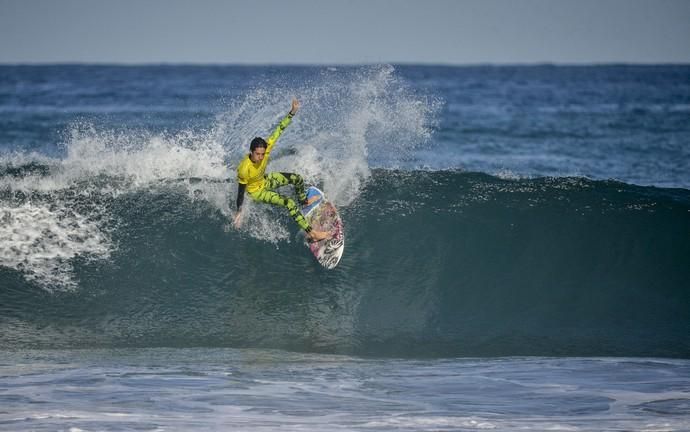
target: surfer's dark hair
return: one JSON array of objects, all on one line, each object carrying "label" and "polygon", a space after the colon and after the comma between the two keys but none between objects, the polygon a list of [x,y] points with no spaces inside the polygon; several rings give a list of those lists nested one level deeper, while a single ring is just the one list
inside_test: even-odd
[{"label": "surfer's dark hair", "polygon": [[263,138],[259,137],[255,137],[251,142],[250,147],[250,151],[254,152],[253,151],[260,147],[267,148],[268,144],[267,143]]}]

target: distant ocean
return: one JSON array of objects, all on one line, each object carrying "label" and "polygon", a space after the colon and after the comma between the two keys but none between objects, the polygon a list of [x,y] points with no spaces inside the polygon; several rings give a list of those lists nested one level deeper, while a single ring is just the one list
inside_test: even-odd
[{"label": "distant ocean", "polygon": [[[161,431],[228,430],[456,431],[461,430],[690,431],[690,65],[530,66],[178,66],[38,65],[0,67],[0,431]],[[267,136],[288,109],[294,96],[303,106],[276,146],[268,170],[298,172],[325,192],[342,212],[346,239],[345,254],[336,270],[323,270],[309,253],[295,224],[283,210],[246,201],[248,214],[240,231],[232,226],[237,188],[234,169],[254,136]]]}]

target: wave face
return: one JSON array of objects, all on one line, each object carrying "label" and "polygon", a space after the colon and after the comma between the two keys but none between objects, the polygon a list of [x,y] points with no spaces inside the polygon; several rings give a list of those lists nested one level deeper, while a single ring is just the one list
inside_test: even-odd
[{"label": "wave face", "polygon": [[405,171],[373,169],[357,196],[340,204],[346,231],[346,252],[337,270],[325,271],[313,260],[288,216],[267,206],[251,206],[246,228],[240,232],[229,227],[228,203],[234,201],[234,185],[217,178],[166,179],[121,187],[126,179],[113,173],[70,179],[67,165],[36,162],[7,165],[0,173],[0,218],[3,222],[0,232],[0,345],[4,348],[163,347],[254,347],[359,355],[417,357],[532,355],[690,357],[690,190],[634,186],[612,181],[594,181],[576,177],[521,179],[455,171]]}]

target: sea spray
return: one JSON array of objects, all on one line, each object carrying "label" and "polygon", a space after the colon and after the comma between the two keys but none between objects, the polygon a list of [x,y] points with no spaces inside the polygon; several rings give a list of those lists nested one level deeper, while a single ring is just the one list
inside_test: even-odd
[{"label": "sea spray", "polygon": [[370,174],[370,167],[383,165],[395,168],[409,155],[410,150],[426,145],[438,120],[438,111],[442,105],[439,99],[414,91],[405,81],[397,76],[392,65],[361,68],[329,68],[303,82],[287,84],[280,78],[262,85],[233,104],[229,110],[218,117],[214,130],[218,141],[225,143],[232,167],[247,153],[249,141],[255,136],[267,136],[286,112],[292,97],[300,99],[301,109],[276,146],[269,170],[301,172],[310,183],[324,185],[329,198],[338,205],[347,205],[356,199]]},{"label": "sea spray", "polygon": [[[322,187],[331,201],[340,206],[347,206],[355,201],[369,178],[372,160],[379,160],[390,166],[398,166],[410,155],[410,151],[427,143],[436,124],[440,101],[412,90],[407,83],[396,75],[394,67],[386,65],[366,68],[330,68],[299,84],[286,84],[281,77],[266,82],[233,104],[228,111],[218,116],[213,130],[217,141],[224,143],[230,156],[229,165],[233,168],[248,152],[248,142],[255,136],[268,136],[289,107],[291,98],[299,98],[301,109],[274,149],[268,171],[297,172],[304,176],[307,183]],[[248,206],[249,215],[244,229],[253,236],[274,242],[289,239],[289,220],[281,220],[276,211],[265,206]]]}]

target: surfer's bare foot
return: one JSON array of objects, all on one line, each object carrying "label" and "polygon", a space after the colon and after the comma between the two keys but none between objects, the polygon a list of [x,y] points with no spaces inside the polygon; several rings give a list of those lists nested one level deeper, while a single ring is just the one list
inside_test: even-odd
[{"label": "surfer's bare foot", "polygon": [[320,241],[331,237],[331,235],[329,232],[317,231],[311,230],[308,234],[310,240],[313,241]]},{"label": "surfer's bare foot", "polygon": [[302,201],[300,201],[300,205],[303,207],[306,207],[310,205],[316,201],[320,198],[320,195],[314,195]]}]

